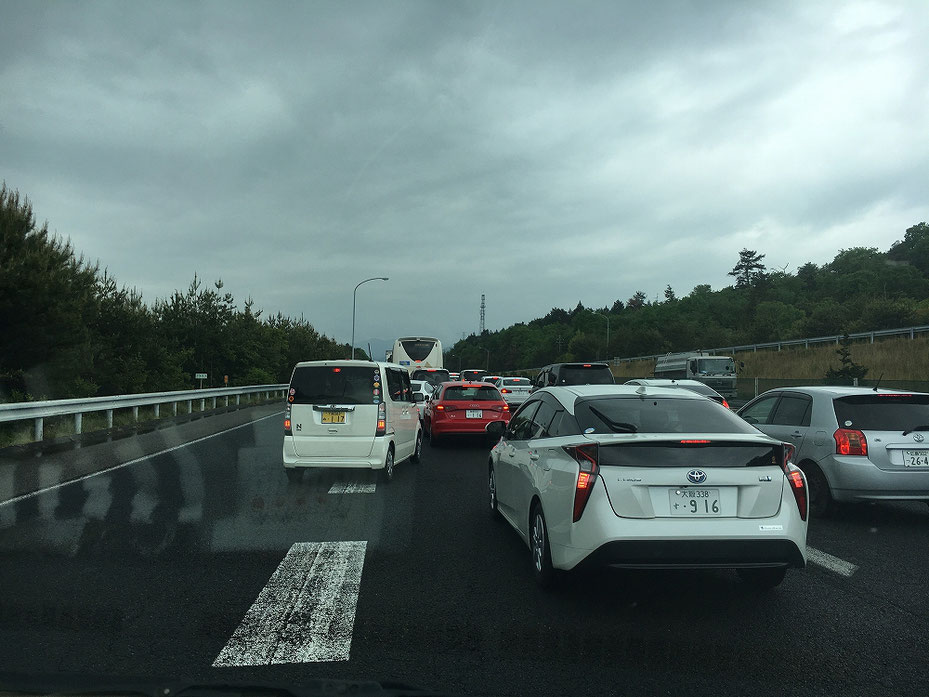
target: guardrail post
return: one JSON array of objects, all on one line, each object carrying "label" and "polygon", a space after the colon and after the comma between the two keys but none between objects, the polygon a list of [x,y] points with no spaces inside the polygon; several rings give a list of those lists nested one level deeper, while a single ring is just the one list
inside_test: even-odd
[{"label": "guardrail post", "polygon": [[228,407],[229,405],[229,398],[228,394],[225,398],[225,406]]},{"label": "guardrail post", "polygon": [[174,401],[172,407],[173,414],[176,418],[178,411],[178,403]]},{"label": "guardrail post", "polygon": [[81,434],[82,430],[82,413],[78,412],[74,414],[75,434],[77,435]]},{"label": "guardrail post", "polygon": [[873,344],[874,342],[874,332],[871,332],[870,335],[870,343]]},{"label": "guardrail post", "polygon": [[44,437],[44,419],[41,417],[36,417],[34,421],[35,441],[42,441]]},{"label": "guardrail post", "polygon": [[853,380],[853,386],[858,387],[859,385],[859,379],[856,377],[854,377]]},{"label": "guardrail post", "polygon": [[214,396],[212,399],[212,409],[215,409],[216,407],[217,402],[217,398]]},{"label": "guardrail post", "polygon": [[909,333],[910,339],[914,339],[914,330],[911,326]]},{"label": "guardrail post", "polygon": [[106,412],[106,416],[107,428],[110,429],[113,427],[113,410],[109,408]]},{"label": "guardrail post", "polygon": [[188,414],[192,413],[192,400],[187,400],[187,412]]},{"label": "guardrail post", "polygon": [[157,419],[160,417],[160,405],[155,403],[154,408],[154,418]]},{"label": "guardrail post", "polygon": [[200,402],[200,410],[201,412],[205,411],[205,399],[201,399]]},{"label": "guardrail post", "polygon": [[240,404],[240,399],[241,395],[237,393],[236,398],[236,402],[235,402],[237,406]]},{"label": "guardrail post", "polygon": [[269,392],[265,392],[265,401],[268,401],[270,398],[270,394]]},{"label": "guardrail post", "polygon": [[138,423],[138,406],[133,406],[135,407],[132,407],[133,420]]},{"label": "guardrail post", "polygon": [[757,397],[759,393],[759,378],[755,376],[754,381],[754,396]]}]

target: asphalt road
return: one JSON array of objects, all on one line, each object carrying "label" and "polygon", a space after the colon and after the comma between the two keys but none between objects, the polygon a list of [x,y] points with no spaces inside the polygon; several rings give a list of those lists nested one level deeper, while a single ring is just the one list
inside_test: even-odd
[{"label": "asphalt road", "polygon": [[[160,454],[124,459],[130,464],[0,506],[0,671],[176,677],[195,680],[251,680],[300,683],[312,678],[397,681],[458,695],[663,695],[876,694],[925,695],[929,671],[929,560],[929,507],[919,503],[848,507],[833,519],[812,522],[809,540],[819,562],[792,573],[775,592],[753,592],[731,572],[653,572],[606,569],[576,577],[556,592],[539,591],[531,582],[528,550],[508,525],[491,519],[485,509],[486,443],[465,440],[425,451],[421,464],[401,463],[389,485],[364,472],[313,472],[297,485],[288,483],[280,464],[281,416],[269,408],[253,413],[259,420]],[[0,462],[0,476],[10,468],[63,467],[61,458],[47,464]],[[113,444],[100,444],[97,454],[112,457]],[[184,425],[165,442],[184,438]]]}]

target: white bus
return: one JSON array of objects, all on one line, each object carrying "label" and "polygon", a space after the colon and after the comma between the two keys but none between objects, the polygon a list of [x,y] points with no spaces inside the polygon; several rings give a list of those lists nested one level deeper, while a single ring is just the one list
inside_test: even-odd
[{"label": "white bus", "polygon": [[395,342],[392,357],[393,362],[405,366],[411,373],[418,368],[443,368],[443,352],[441,342],[436,338],[432,337],[411,336],[398,338]]},{"label": "white bus", "polygon": [[653,377],[658,378],[681,379],[690,379],[697,380],[711,387],[728,399],[736,396],[736,371],[734,358],[730,356],[714,356],[701,352],[690,352],[686,353],[670,354],[657,359]]}]

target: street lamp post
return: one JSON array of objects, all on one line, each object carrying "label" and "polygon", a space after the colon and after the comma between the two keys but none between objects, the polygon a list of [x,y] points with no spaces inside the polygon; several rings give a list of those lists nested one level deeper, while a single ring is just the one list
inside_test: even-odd
[{"label": "street lamp post", "polygon": [[353,292],[353,301],[352,324],[352,360],[355,356],[355,321],[356,299],[357,289],[363,284],[368,282],[377,280],[388,281],[389,277],[373,277],[364,280],[357,284]]},{"label": "street lamp post", "polygon": [[609,316],[599,312],[595,312],[592,314],[598,315],[605,318],[607,323],[606,344],[606,349],[607,353],[609,352],[610,334],[610,321]]}]

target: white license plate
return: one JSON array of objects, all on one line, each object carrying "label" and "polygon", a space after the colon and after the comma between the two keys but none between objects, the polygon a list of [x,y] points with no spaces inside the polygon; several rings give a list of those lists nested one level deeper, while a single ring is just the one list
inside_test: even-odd
[{"label": "white license plate", "polygon": [[482,410],[466,410],[466,418],[482,418]]},{"label": "white license plate", "polygon": [[929,467],[929,450],[904,450],[903,453],[904,465],[908,467]]},{"label": "white license plate", "polygon": [[682,488],[669,489],[671,515],[696,517],[719,516],[720,510],[719,489]]}]

